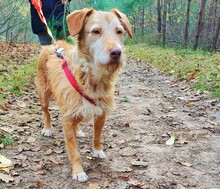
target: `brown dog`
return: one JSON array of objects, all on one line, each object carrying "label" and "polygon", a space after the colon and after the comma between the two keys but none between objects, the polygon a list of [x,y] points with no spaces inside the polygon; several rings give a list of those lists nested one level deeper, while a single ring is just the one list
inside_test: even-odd
[{"label": "brown dog", "polygon": [[78,39],[77,46],[73,49],[71,45],[63,41],[58,42],[60,47],[65,48],[65,56],[67,60],[67,64],[72,74],[75,78],[82,93],[92,99],[96,104],[91,103],[84,97],[79,94],[71,85],[67,78],[61,65],[62,59],[57,57],[54,52],[54,46],[50,46],[44,47],[40,57],[36,79],[36,83],[42,108],[44,113],[44,128],[41,133],[45,136],[50,136],[52,133],[50,114],[48,110],[49,102],[53,96],[59,108],[62,118],[62,122],[64,130],[67,149],[72,167],[72,173],[73,179],[80,181],[86,181],[88,178],[81,165],[81,158],[77,146],[76,135],[79,123],[87,122],[94,119],[94,138],[93,143],[94,157],[102,158],[106,157],[101,144],[101,134],[107,116],[114,108],[113,102],[115,82],[118,75],[125,61],[123,46],[123,37],[126,31],[132,39],[132,34],[129,21],[124,14],[117,10],[112,10],[109,12],[96,11],[92,8],[88,8],[72,12],[67,18],[70,34],[73,36],[78,34]]}]

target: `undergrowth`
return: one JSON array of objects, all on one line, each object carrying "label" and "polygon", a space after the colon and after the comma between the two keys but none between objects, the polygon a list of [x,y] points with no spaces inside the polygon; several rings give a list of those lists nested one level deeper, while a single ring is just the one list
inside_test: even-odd
[{"label": "undergrowth", "polygon": [[30,85],[32,85],[34,81],[34,78],[36,74],[37,65],[37,61],[35,58],[34,60],[28,61],[24,64],[23,65],[9,64],[6,69],[8,70],[7,72],[0,75],[0,81],[1,85],[0,87],[1,91],[0,96],[0,102],[4,101],[5,98],[10,94],[18,95],[22,95],[24,90],[28,92],[30,89]]},{"label": "undergrowth", "polygon": [[5,146],[9,146],[14,144],[15,140],[11,134],[6,134],[2,136],[0,136],[0,144],[3,144]]},{"label": "undergrowth", "polygon": [[182,49],[164,48],[155,46],[151,46],[141,44],[137,45],[126,45],[128,57],[130,56],[144,60],[144,61],[157,67],[166,72],[174,75],[181,80],[184,79],[189,82],[192,86],[201,91],[209,91],[212,95],[216,97],[220,97],[220,53],[212,53],[205,51],[194,51],[190,49]]}]

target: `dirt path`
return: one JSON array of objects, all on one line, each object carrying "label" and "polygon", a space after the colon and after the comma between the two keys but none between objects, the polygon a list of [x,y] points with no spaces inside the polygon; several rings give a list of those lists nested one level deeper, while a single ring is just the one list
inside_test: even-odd
[{"label": "dirt path", "polygon": [[[61,123],[57,108],[54,104],[51,105],[53,124],[55,128],[55,135],[51,138],[42,137],[39,132],[42,127],[42,116],[35,90],[33,85],[33,93],[27,94],[19,99],[13,97],[9,101],[11,105],[10,110],[0,117],[0,125],[9,127],[13,129],[13,136],[18,139],[18,145],[1,151],[6,157],[17,163],[11,174],[15,180],[7,184],[0,182],[0,188],[26,189],[30,188],[65,189],[106,189],[130,189],[141,188],[145,189],[164,188],[171,189],[194,188],[203,189],[220,188],[220,101],[215,99],[208,99],[206,94],[200,94],[196,91],[192,91],[182,82],[176,82],[175,77],[160,74],[158,70],[140,62],[130,59],[126,68],[121,76],[117,86],[116,99],[117,107],[113,114],[109,117],[104,130],[103,144],[108,158],[102,161],[92,158],[91,150],[92,134],[92,125],[82,127],[87,137],[79,139],[80,150],[83,160],[83,165],[90,179],[85,183],[78,183],[71,180],[71,172],[65,148]],[[165,145],[171,134],[175,135],[177,139],[173,145]]]}]

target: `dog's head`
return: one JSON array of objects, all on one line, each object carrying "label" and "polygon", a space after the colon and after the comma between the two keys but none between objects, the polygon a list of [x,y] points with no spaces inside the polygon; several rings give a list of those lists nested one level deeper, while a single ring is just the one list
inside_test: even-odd
[{"label": "dog's head", "polygon": [[113,67],[117,68],[121,64],[122,64],[124,60],[123,47],[123,37],[126,31],[131,39],[133,37],[130,24],[128,18],[122,13],[118,10],[114,9],[109,12],[97,11],[91,8],[87,8],[75,11],[69,15],[68,15],[67,19],[70,35],[74,36],[78,34],[78,46],[79,50],[88,60],[97,64],[105,65],[108,67]]}]

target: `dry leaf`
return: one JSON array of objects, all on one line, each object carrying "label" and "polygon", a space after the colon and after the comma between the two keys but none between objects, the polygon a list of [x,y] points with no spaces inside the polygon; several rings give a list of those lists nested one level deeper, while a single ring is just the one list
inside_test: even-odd
[{"label": "dry leaf", "polygon": [[186,104],[188,108],[189,107],[195,106],[196,103],[194,102],[189,102]]},{"label": "dry leaf", "polygon": [[50,161],[57,165],[60,164],[62,164],[63,163],[60,157],[56,157],[52,156],[49,158]]},{"label": "dry leaf", "polygon": [[14,158],[20,160],[26,161],[25,160],[27,159],[27,155],[21,154],[18,155]]},{"label": "dry leaf", "polygon": [[90,183],[88,187],[86,188],[89,189],[100,189],[100,187],[98,183]]},{"label": "dry leaf", "polygon": [[38,187],[42,187],[46,185],[43,183],[43,182],[37,181],[36,186]]},{"label": "dry leaf", "polygon": [[46,173],[42,170],[39,170],[34,172],[36,175],[44,175]]},{"label": "dry leaf", "polygon": [[9,175],[8,175],[1,173],[0,174],[0,180],[2,180],[4,182],[9,183],[10,181],[14,181],[14,178]]},{"label": "dry leaf", "polygon": [[3,164],[11,164],[11,160],[6,158],[5,156],[1,155],[0,156],[0,162]]},{"label": "dry leaf", "polygon": [[196,78],[197,73],[195,72],[191,72],[187,74],[187,79],[188,81]]},{"label": "dry leaf", "polygon": [[45,155],[50,155],[54,152],[53,151],[52,149],[48,149],[45,153]]},{"label": "dry leaf", "polygon": [[8,133],[12,133],[14,130],[14,128],[6,127],[0,127],[0,129]]},{"label": "dry leaf", "polygon": [[146,162],[141,161],[137,161],[133,160],[135,161],[131,161],[131,165],[141,167],[147,167],[148,165],[148,163]]},{"label": "dry leaf", "polygon": [[0,168],[0,171],[3,171],[9,174],[10,171],[9,168],[5,167],[4,168]]},{"label": "dry leaf", "polygon": [[186,134],[184,133],[183,133],[179,135],[178,138],[177,143],[180,144],[187,144],[188,143]]},{"label": "dry leaf", "polygon": [[0,170],[7,172],[5,173],[9,173],[9,171],[10,171],[8,167],[14,166],[13,165],[11,161],[11,160],[8,159],[2,155],[0,155],[0,162],[1,162],[0,166]]},{"label": "dry leaf", "polygon": [[4,144],[2,142],[0,145],[0,149],[3,149],[4,148]]},{"label": "dry leaf", "polygon": [[27,140],[28,143],[35,143],[36,142],[36,138],[32,137],[29,137]]},{"label": "dry leaf", "polygon": [[20,107],[24,108],[28,105],[23,101],[17,101],[17,105]]},{"label": "dry leaf", "polygon": [[190,167],[193,165],[185,161],[177,161],[177,163],[178,163],[185,166]]},{"label": "dry leaf", "polygon": [[173,145],[175,141],[175,137],[176,138],[174,135],[170,135],[172,136],[166,141],[166,145]]}]

